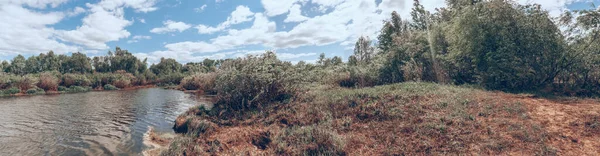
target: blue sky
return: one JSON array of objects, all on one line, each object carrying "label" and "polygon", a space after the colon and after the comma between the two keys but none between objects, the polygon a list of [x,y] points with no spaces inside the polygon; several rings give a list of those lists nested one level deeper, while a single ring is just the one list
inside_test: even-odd
[{"label": "blue sky", "polygon": [[[218,59],[238,57],[250,54],[258,54],[268,50],[275,50],[281,60],[296,62],[302,60],[313,62],[321,52],[329,57],[340,56],[345,59],[352,53],[353,44],[360,35],[375,38],[382,25],[382,21],[388,18],[391,11],[397,11],[407,19],[414,0],[0,0],[0,45],[0,59],[8,60],[19,54],[29,56],[52,50],[56,53],[65,54],[80,51],[90,56],[103,55],[118,46],[129,51],[142,58],[148,58],[151,63],[157,62],[161,57],[174,58],[184,63],[189,62],[200,61],[205,58]],[[564,10],[589,8],[592,1],[600,5],[600,0],[519,0],[518,3],[539,3],[553,15],[557,15]],[[421,3],[429,10],[444,6],[444,0],[425,0]]]}]

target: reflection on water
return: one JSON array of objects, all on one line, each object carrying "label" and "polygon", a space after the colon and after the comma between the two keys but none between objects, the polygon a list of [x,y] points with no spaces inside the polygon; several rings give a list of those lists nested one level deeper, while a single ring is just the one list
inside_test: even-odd
[{"label": "reflection on water", "polygon": [[73,94],[4,98],[0,98],[0,155],[138,155],[146,148],[143,144],[143,135],[151,125],[157,132],[170,132],[174,121],[177,116],[193,106],[202,104],[211,105],[210,98],[186,93],[178,91],[153,88],[140,90],[126,91],[96,92]]}]

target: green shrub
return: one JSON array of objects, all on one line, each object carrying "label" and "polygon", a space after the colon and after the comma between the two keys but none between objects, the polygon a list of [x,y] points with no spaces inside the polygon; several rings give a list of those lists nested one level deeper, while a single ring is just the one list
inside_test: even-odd
[{"label": "green shrub", "polygon": [[187,90],[202,90],[206,92],[213,92],[215,85],[216,73],[199,73],[201,74],[196,74],[185,77],[180,83],[181,87]]},{"label": "green shrub", "polygon": [[214,107],[222,108],[235,111],[252,109],[267,105],[273,101],[284,100],[283,98],[294,94],[299,84],[300,76],[289,62],[283,62],[277,59],[274,53],[268,52],[259,57],[250,56],[243,58],[228,61],[223,63],[221,70],[218,74],[215,82],[217,94],[217,102]]},{"label": "green shrub", "polygon": [[117,87],[110,84],[106,84],[105,86],[104,84],[104,88],[103,86],[104,90],[119,90],[119,88],[117,88]]},{"label": "green shrub", "polygon": [[21,90],[19,88],[13,87],[11,88],[10,88],[4,91],[4,94],[13,95],[21,92]]},{"label": "green shrub", "polygon": [[59,86],[58,85],[57,90],[63,92],[68,90],[68,88],[63,86]]},{"label": "green shrub", "polygon": [[174,85],[179,84],[184,77],[184,75],[180,73],[172,73],[167,75],[161,76],[160,77],[159,83],[168,84],[172,84]]},{"label": "green shrub", "polygon": [[33,88],[28,90],[27,89],[26,93],[31,95],[38,94],[45,94],[45,91],[43,89],[39,88]]},{"label": "green shrub", "polygon": [[92,84],[90,80],[85,76],[87,75],[75,74],[64,74],[63,77],[62,82],[63,86],[69,87],[74,86],[82,86],[86,87],[91,85]]}]

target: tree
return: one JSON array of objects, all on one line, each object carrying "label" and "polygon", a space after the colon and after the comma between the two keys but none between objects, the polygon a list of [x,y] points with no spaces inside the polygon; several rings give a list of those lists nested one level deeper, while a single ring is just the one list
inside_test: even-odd
[{"label": "tree", "polygon": [[357,61],[359,64],[363,63],[367,64],[370,63],[372,58],[374,54],[374,49],[371,44],[371,40],[367,37],[361,36],[358,40],[355,45],[354,52],[354,56],[356,57]]},{"label": "tree", "polygon": [[26,74],[31,74],[38,73],[43,70],[42,69],[40,62],[36,56],[32,56],[27,59],[25,64],[26,64],[24,69]]},{"label": "tree", "polygon": [[24,75],[25,73],[26,59],[21,55],[20,54],[14,58],[13,59],[11,62],[10,66],[7,68],[7,72],[12,73],[18,75]]},{"label": "tree", "polygon": [[150,66],[150,70],[158,76],[168,75],[174,73],[180,73],[183,66],[174,59],[169,58],[165,59],[166,58],[161,58],[160,62],[158,64]]},{"label": "tree", "polygon": [[77,53],[73,53],[71,57],[69,58],[65,64],[66,64],[67,70],[69,73],[79,73],[83,74],[91,72],[92,70],[91,62],[89,61],[92,60],[85,55],[85,54],[78,52]]},{"label": "tree", "polygon": [[481,84],[487,88],[511,91],[517,91],[532,90],[544,87],[552,82],[560,68],[561,61],[565,51],[562,37],[558,28],[549,17],[547,12],[533,6],[516,6],[504,1],[491,1],[489,2],[482,2],[467,7],[475,7],[471,9],[465,9],[453,20],[449,37],[451,42],[450,51],[454,66],[454,78],[459,82],[465,82],[469,83],[476,82]]},{"label": "tree", "polygon": [[410,13],[412,17],[412,23],[410,24],[412,29],[417,30],[427,30],[428,28],[428,20],[429,12],[425,10],[423,6],[420,4],[419,0],[414,0],[413,7],[411,13]]}]

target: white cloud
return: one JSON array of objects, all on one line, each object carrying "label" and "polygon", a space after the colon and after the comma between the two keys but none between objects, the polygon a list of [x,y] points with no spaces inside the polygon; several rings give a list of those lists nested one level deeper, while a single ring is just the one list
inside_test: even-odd
[{"label": "white cloud", "polygon": [[72,10],[74,11],[67,12],[67,16],[71,17],[76,16],[78,15],[86,12],[86,10],[80,7],[76,7]]},{"label": "white cloud", "polygon": [[144,23],[145,25],[146,21],[146,20],[142,18],[137,19],[142,23]]},{"label": "white cloud", "polygon": [[202,6],[198,8],[194,8],[194,11],[199,12],[203,12],[207,6],[205,3],[203,6],[202,4]]},{"label": "white cloud", "polygon": [[201,24],[194,28],[198,29],[198,33],[203,34],[210,34],[224,30],[232,25],[238,24],[252,20],[252,16],[255,14],[246,6],[238,6],[237,5],[236,10],[234,10],[227,19],[227,20],[222,23],[220,23],[217,27],[213,27]]},{"label": "white cloud", "polygon": [[69,0],[2,0],[1,2],[0,0],[0,4],[7,4],[22,5],[26,5],[30,7],[41,9],[45,9],[48,6],[52,6],[50,7],[54,8],[68,1]]},{"label": "white cloud", "polygon": [[215,0],[216,3],[220,3],[226,1],[224,0]]},{"label": "white cloud", "polygon": [[[63,13],[55,12],[40,13],[29,10],[19,5],[9,4],[0,5],[0,32],[0,55],[9,56],[19,54],[36,54],[52,50],[57,53],[64,53],[78,50],[77,47],[64,44],[53,39],[54,29],[47,27],[61,21],[66,16]],[[38,5],[40,3],[31,3]]]},{"label": "white cloud", "polygon": [[301,6],[299,4],[295,4],[290,8],[290,12],[287,17],[284,21],[285,22],[300,22],[308,20],[309,18],[302,15],[301,12]]},{"label": "white cloud", "polygon": [[135,9],[135,11],[140,12],[149,12],[154,11],[158,9],[155,5],[156,4],[156,0],[102,0],[102,1],[97,4],[97,5],[102,7],[107,10],[118,10],[121,8],[125,7],[129,7]]},{"label": "white cloud", "polygon": [[137,36],[133,36],[132,39],[127,41],[127,43],[135,43],[140,41],[141,40],[147,40],[151,39],[151,36],[149,36],[135,35]]},{"label": "white cloud", "polygon": [[311,56],[315,56],[318,54],[316,53],[300,53],[296,54],[290,53],[276,53],[277,57],[282,60],[286,60],[295,59],[303,57]]},{"label": "white cloud", "polygon": [[263,6],[266,11],[266,15],[270,17],[280,15],[286,13],[287,13],[294,3],[298,2],[298,0],[261,0],[261,2]]},{"label": "white cloud", "polygon": [[164,33],[173,32],[177,31],[182,32],[190,28],[192,26],[183,22],[177,22],[169,20],[163,22],[164,27],[155,28],[150,31],[150,32],[160,34]]},{"label": "white cloud", "polygon": [[124,28],[132,24],[132,22],[124,19],[123,8],[111,10],[113,11],[105,10],[102,6],[88,4],[91,13],[89,15],[82,19],[83,24],[75,30],[65,31],[63,30],[57,31],[57,35],[61,40],[70,42],[85,46],[92,49],[108,49],[108,46],[104,43],[111,41],[117,41],[122,38],[126,38],[131,34]]}]

